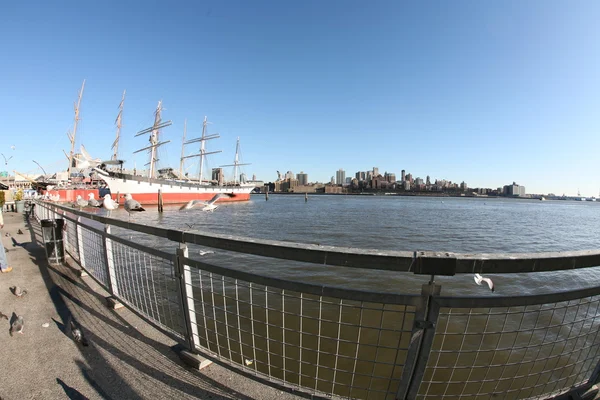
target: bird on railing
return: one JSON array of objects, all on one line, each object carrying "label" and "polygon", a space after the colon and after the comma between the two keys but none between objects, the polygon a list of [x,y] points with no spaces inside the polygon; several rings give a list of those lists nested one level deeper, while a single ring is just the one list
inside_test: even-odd
[{"label": "bird on railing", "polygon": [[77,195],[75,205],[81,209],[87,207],[88,205],[88,201],[84,199],[83,199],[81,195]]},{"label": "bird on railing", "polygon": [[203,205],[201,211],[214,211],[218,206],[214,203],[218,200],[223,197],[232,197],[235,195],[228,193],[217,193],[212,199],[208,201],[200,200],[192,200],[180,208],[180,210],[188,210],[194,207],[199,204]]},{"label": "bird on railing", "polygon": [[118,203],[117,203],[112,199],[110,194],[106,194],[104,197],[103,204],[104,208],[109,211],[108,212],[108,216],[110,216],[110,212],[117,209],[119,205]]},{"label": "bird on railing", "polygon": [[125,198],[124,207],[127,212],[128,212],[130,218],[132,212],[139,212],[146,211],[141,205],[139,202],[133,199],[131,194],[127,193],[121,197]]},{"label": "bird on railing", "polygon": [[95,199],[94,194],[95,193],[89,193],[88,196],[88,203],[90,206],[99,208],[102,207],[102,203]]},{"label": "bird on railing", "polygon": [[481,274],[475,273],[474,279],[477,285],[482,285],[482,282],[486,282],[492,292],[495,290],[493,281],[489,278],[485,278],[480,275]]},{"label": "bird on railing", "polygon": [[203,256],[209,254],[213,254],[216,252],[209,250],[200,250],[199,253],[199,255]]}]

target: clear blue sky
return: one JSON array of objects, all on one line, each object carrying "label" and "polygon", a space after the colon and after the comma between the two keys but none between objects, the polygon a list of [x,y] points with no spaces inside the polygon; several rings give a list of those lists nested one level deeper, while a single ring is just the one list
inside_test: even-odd
[{"label": "clear blue sky", "polygon": [[147,157],[130,153],[147,145],[147,137],[133,138],[136,132],[151,125],[157,101],[163,99],[165,120],[172,119],[174,124],[163,131],[162,139],[172,141],[160,161],[178,167],[183,120],[188,118],[188,137],[199,135],[204,114],[214,123],[209,129],[222,135],[218,142],[210,142],[207,149],[224,150],[210,159],[210,168],[232,162],[236,137],[240,136],[245,172],[267,181],[276,179],[276,170],[308,173],[310,181],[328,181],[338,168],[346,169],[346,176],[375,167],[399,175],[402,168],[416,176],[466,181],[470,186],[496,187],[516,181],[532,193],[549,192],[598,196],[600,189],[600,22],[600,3],[595,1],[411,2],[307,1],[115,2],[4,2],[0,16],[0,42],[3,55],[0,64],[0,152],[13,158],[0,170],[39,171],[32,158],[50,172],[66,168],[63,150],[70,150],[66,133],[73,125],[73,105],[83,78],[87,79],[76,146],[83,143],[94,157],[109,158],[114,137],[114,122],[122,91],[127,90],[120,156],[139,168]]}]

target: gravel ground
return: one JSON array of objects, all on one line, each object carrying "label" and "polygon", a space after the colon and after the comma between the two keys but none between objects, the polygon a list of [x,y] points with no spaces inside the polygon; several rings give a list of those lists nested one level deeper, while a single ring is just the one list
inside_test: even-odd
[{"label": "gravel ground", "polygon": [[[14,314],[23,316],[25,323],[24,333],[9,336],[9,321],[0,320],[0,342],[2,349],[3,370],[0,380],[0,399],[119,399],[174,398],[229,399],[298,399],[296,395],[253,381],[214,363],[200,372],[187,368],[171,348],[176,343],[141,320],[127,309],[111,310],[105,306],[105,292],[89,277],[80,278],[73,269],[63,265],[55,266],[47,263],[39,226],[35,221],[30,225],[23,214],[4,212],[5,226],[2,232],[2,243],[7,250],[8,260],[14,271],[0,275],[0,311],[12,318]],[[91,344],[87,347],[79,346],[65,332],[64,325],[70,316],[82,326]],[[8,287],[18,285],[28,290],[28,294],[21,298],[14,297]]]}]

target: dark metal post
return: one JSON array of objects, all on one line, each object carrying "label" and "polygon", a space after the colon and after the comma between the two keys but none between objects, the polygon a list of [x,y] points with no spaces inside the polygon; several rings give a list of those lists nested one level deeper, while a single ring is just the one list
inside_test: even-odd
[{"label": "dark metal post", "polygon": [[158,212],[163,212],[163,200],[162,193],[161,189],[158,189]]},{"label": "dark metal post", "polygon": [[402,373],[396,397],[397,400],[404,399],[415,399],[419,389],[428,360],[435,333],[435,329],[439,313],[439,307],[436,303],[432,301],[432,296],[439,295],[441,291],[441,286],[435,284],[433,275],[430,282],[422,286],[421,299],[420,305],[417,308],[404,369]]}]

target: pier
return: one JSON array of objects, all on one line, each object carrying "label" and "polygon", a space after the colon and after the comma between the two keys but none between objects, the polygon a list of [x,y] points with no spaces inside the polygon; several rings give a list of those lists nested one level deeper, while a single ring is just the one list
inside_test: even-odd
[{"label": "pier", "polygon": [[[266,392],[243,395],[259,399],[295,394],[320,398],[397,399],[438,398],[549,398],[572,399],[593,397],[600,372],[600,287],[539,295],[505,296],[498,295],[454,297],[443,296],[436,276],[472,278],[474,272],[493,277],[493,273],[533,273],[600,266],[600,251],[527,254],[466,254],[419,252],[378,251],[313,245],[172,230],[108,218],[49,203],[38,202],[28,221],[32,240],[39,236],[37,221],[64,219],[63,241],[68,265],[29,266],[33,275],[37,267],[49,294],[57,293],[65,307],[51,295],[59,323],[63,325],[68,311],[90,332],[91,348],[79,348],[58,329],[31,326],[31,330],[55,329],[53,341],[64,343],[68,360],[84,359],[78,371],[67,361],[65,376],[77,376],[70,385],[86,395],[99,387],[104,390],[120,375],[141,398],[160,393],[172,397],[196,396],[191,388],[198,384],[197,390],[216,390],[215,396],[234,397],[212,374],[244,379],[242,385]],[[421,274],[429,278],[419,294],[383,293],[292,281],[252,273],[250,268],[232,269],[198,255],[197,246],[223,251],[314,264]],[[172,253],[130,238],[131,232],[174,244]],[[25,348],[16,347],[18,337],[8,341],[14,354],[35,345],[38,335],[34,331]],[[35,244],[18,248],[36,254],[34,260],[44,259],[44,248]],[[195,369],[211,360],[214,364],[195,373],[184,368],[178,356]],[[125,306],[114,311],[105,307],[106,297]],[[150,374],[154,386],[146,393],[143,375]],[[182,392],[180,374],[190,378]],[[33,276],[15,284],[35,284]],[[123,372],[110,370],[125,363]],[[100,369],[90,365],[101,359]],[[102,376],[105,365],[110,376]],[[86,351],[94,352],[88,361]],[[164,365],[164,372],[153,364]]]}]

